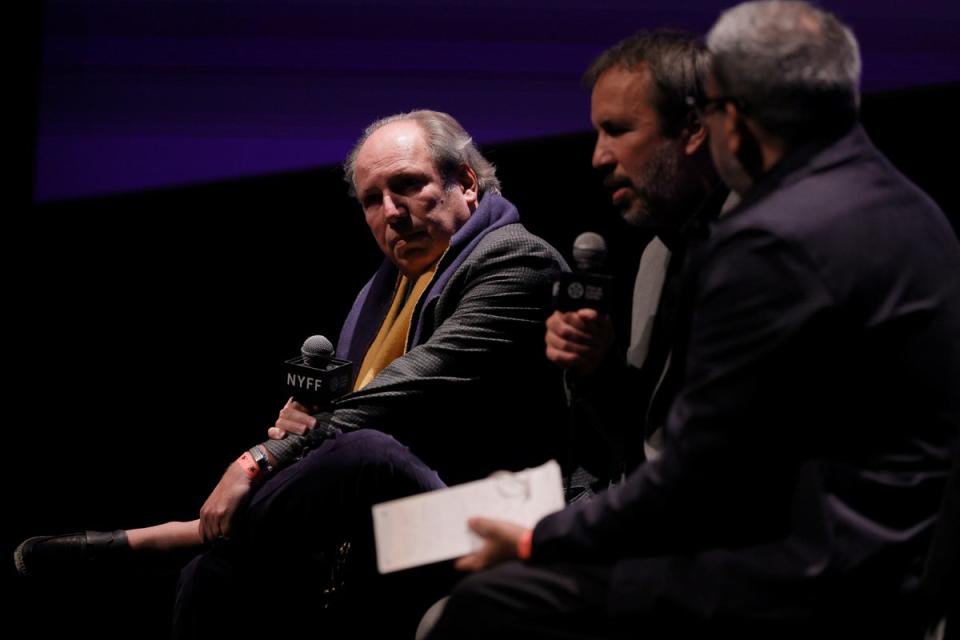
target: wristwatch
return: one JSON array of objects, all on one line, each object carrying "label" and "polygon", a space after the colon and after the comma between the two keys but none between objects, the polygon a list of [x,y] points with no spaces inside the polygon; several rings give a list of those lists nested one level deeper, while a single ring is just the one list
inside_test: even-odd
[{"label": "wristwatch", "polygon": [[256,445],[249,450],[250,455],[259,468],[261,472],[272,473],[273,471],[273,467],[270,462],[263,445]]}]

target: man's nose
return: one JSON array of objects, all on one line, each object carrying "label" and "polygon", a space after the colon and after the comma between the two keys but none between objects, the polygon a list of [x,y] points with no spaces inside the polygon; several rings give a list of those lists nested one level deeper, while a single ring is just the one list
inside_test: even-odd
[{"label": "man's nose", "polygon": [[592,166],[596,169],[613,165],[615,164],[615,157],[606,141],[602,137],[598,137],[595,146],[592,158]]},{"label": "man's nose", "polygon": [[383,199],[383,209],[386,222],[394,224],[408,217],[408,212],[402,202],[398,202],[396,198],[389,194],[384,194]]}]

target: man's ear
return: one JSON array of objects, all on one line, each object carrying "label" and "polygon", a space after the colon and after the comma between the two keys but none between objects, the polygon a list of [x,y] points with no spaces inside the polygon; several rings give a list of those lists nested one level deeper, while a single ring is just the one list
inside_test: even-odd
[{"label": "man's ear", "polygon": [[695,114],[690,113],[686,125],[682,131],[681,136],[684,142],[684,153],[688,156],[692,156],[696,155],[706,142],[707,136],[707,131],[699,119]]},{"label": "man's ear", "polygon": [[734,104],[727,104],[724,126],[728,127],[727,132],[727,137],[729,144],[728,150],[739,162],[748,175],[754,180],[758,179],[764,172],[764,166],[763,153],[757,133],[740,110]]},{"label": "man's ear", "polygon": [[458,185],[462,188],[465,198],[469,204],[476,204],[479,198],[479,183],[478,178],[474,170],[466,164],[460,166],[456,176]]},{"label": "man's ear", "polygon": [[740,113],[733,104],[727,103],[720,115],[722,119],[721,125],[723,133],[723,139],[725,142],[726,150],[732,157],[737,157],[744,142],[744,134],[749,132],[743,119]]}]

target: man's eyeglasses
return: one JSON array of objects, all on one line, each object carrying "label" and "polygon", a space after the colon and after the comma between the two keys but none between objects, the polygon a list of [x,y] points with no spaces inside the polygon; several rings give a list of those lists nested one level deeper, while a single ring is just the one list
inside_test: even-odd
[{"label": "man's eyeglasses", "polygon": [[744,102],[736,97],[728,96],[708,97],[704,95],[698,96],[686,96],[686,104],[692,109],[701,117],[709,115],[723,108],[725,104],[732,103],[742,111],[746,111],[746,106]]}]

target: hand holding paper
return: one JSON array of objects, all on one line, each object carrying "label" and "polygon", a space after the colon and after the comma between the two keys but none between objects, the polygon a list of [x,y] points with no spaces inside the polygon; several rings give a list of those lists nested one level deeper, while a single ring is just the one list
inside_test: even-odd
[{"label": "hand holding paper", "polygon": [[455,564],[456,568],[463,571],[478,571],[517,558],[518,541],[528,528],[508,522],[486,518],[470,518],[467,523],[470,529],[484,539],[484,545],[477,551],[458,559]]},{"label": "hand holding paper", "polygon": [[[562,483],[559,465],[552,461],[539,467],[515,473],[500,472],[489,478],[444,489],[375,505],[373,511],[378,567],[381,573],[394,571],[463,556],[464,568],[470,570],[505,560],[508,552],[514,557],[516,552],[515,536],[532,527],[545,515],[564,507]],[[479,525],[480,536],[470,530],[468,519]]]}]

